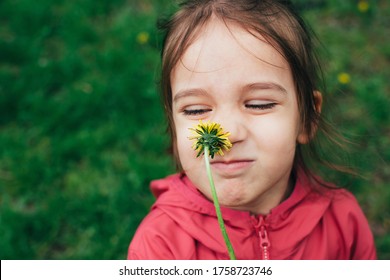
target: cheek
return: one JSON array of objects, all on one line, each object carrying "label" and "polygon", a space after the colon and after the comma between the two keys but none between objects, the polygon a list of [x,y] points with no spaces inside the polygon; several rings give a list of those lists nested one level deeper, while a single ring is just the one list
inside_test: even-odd
[{"label": "cheek", "polygon": [[174,133],[173,147],[175,154],[176,158],[179,162],[182,168],[184,168],[185,163],[187,162],[187,158],[190,152],[191,148],[191,142],[188,138],[190,135],[190,131],[187,132],[185,128],[185,124],[182,123],[173,112],[173,129]]},{"label": "cheek", "polygon": [[182,169],[186,174],[189,178],[206,197],[210,197],[208,193],[206,170],[204,164],[203,156],[197,157],[197,152],[193,150],[192,146],[193,142],[188,139],[188,135],[182,135],[178,132],[177,141],[177,145],[178,157],[181,164]]},{"label": "cheek", "polygon": [[178,130],[176,136],[176,146],[179,160],[184,170],[191,169],[192,169],[193,165],[199,160],[196,157],[196,152],[192,149],[193,142],[187,138],[190,136],[190,133],[184,133],[183,130]]},{"label": "cheek", "polygon": [[295,150],[299,128],[298,121],[294,120],[295,115],[289,115],[289,117],[285,117],[275,118],[267,122],[267,125],[263,126],[261,130],[259,128],[257,133],[258,143],[264,146],[265,150],[273,151],[275,153],[293,153]]},{"label": "cheek", "polygon": [[179,157],[181,161],[186,160],[191,152],[191,144],[189,140],[180,138],[180,135],[178,135],[177,138],[177,149]]}]

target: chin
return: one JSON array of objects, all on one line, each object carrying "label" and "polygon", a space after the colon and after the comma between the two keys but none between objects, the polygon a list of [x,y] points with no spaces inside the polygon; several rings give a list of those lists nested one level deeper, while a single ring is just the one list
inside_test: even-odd
[{"label": "chin", "polygon": [[228,188],[226,187],[222,189],[224,190],[218,189],[217,190],[218,199],[220,203],[221,204],[226,207],[230,207],[235,208],[240,206],[241,205],[245,204],[246,198],[244,191],[236,187],[237,188]]}]

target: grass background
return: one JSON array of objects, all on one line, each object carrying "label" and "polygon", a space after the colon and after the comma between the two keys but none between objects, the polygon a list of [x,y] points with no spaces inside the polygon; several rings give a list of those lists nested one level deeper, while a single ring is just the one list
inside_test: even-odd
[{"label": "grass background", "polygon": [[[172,0],[110,0],[56,1],[2,0],[0,6],[0,259],[125,259],[128,245],[137,226],[148,211],[153,199],[148,189],[149,181],[175,172],[172,161],[165,152],[168,142],[165,132],[166,127],[157,87],[161,36],[156,29],[156,20],[173,9]],[[332,110],[331,119],[344,134],[355,142],[350,158],[364,177],[358,178],[337,174],[327,174],[341,185],[346,185],[358,198],[374,232],[379,258],[390,259],[390,113],[389,65],[390,57],[390,6],[387,0],[369,1],[295,0],[324,45],[320,51],[324,59],[328,92],[325,96],[325,105]]]}]

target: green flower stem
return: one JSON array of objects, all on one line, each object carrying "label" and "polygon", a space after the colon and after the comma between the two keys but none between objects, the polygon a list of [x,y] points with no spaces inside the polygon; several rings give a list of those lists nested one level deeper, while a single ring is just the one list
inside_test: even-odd
[{"label": "green flower stem", "polygon": [[235,254],[231,243],[227,234],[220,207],[214,183],[212,176],[210,165],[209,156],[209,149],[208,145],[205,145],[204,150],[204,154],[206,169],[209,180],[210,185],[213,198],[214,205],[215,207],[219,225],[226,245],[228,250],[229,256],[231,260],[236,260]]}]

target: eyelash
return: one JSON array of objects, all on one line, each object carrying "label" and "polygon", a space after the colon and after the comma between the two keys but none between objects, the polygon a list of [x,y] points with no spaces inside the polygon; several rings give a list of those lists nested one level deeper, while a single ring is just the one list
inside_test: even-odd
[{"label": "eyelash", "polygon": [[[276,105],[276,103],[267,103],[265,104],[247,104],[244,106],[248,109],[262,110],[266,110],[274,108]],[[199,109],[185,110],[187,109],[183,110],[183,114],[187,116],[195,116],[204,114],[213,110],[209,109]]]},{"label": "eyelash", "polygon": [[276,103],[267,103],[265,104],[246,104],[245,107],[249,109],[254,109],[265,110],[274,108],[276,105]]},{"label": "eyelash", "polygon": [[203,114],[207,112],[211,111],[211,109],[195,109],[193,110],[183,110],[184,115],[190,116],[194,116]]}]

